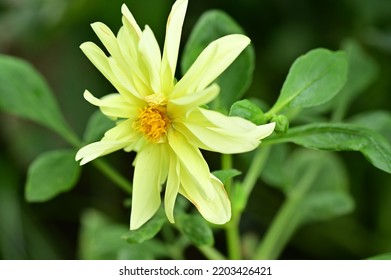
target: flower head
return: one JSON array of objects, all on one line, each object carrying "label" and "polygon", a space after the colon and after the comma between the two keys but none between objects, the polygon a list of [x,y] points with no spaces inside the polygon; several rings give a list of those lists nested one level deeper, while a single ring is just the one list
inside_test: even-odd
[{"label": "flower head", "polygon": [[261,139],[271,134],[274,128],[274,123],[260,126],[238,117],[229,117],[217,112],[204,109],[198,106],[208,103],[219,94],[219,86],[213,82],[236,58],[251,41],[245,36],[238,34],[226,36],[212,42],[205,48],[184,76],[177,83],[174,77],[176,69],[182,27],[187,7],[187,0],[177,0],[173,6],[167,24],[165,41],[162,55],[153,31],[147,25],[142,31],[125,4],[122,6],[123,24],[116,37],[107,26],[98,22],[91,26],[109,53],[109,57],[93,42],[82,43],[81,49],[90,60],[119,92],[97,99],[87,90],[84,94],[85,99],[94,105],[99,106],[103,114],[118,121],[116,126],[106,132],[101,141],[89,144],[78,151],[76,158],[84,164],[96,158],[120,149],[137,152],[133,182],[132,204],[130,228],[137,229],[153,216],[161,204],[160,192],[165,182],[164,203],[166,214],[170,222],[174,222],[173,210],[177,194],[181,194],[194,204],[206,220],[216,224],[223,224],[230,220],[231,214],[230,202],[223,185],[211,172],[200,151],[202,149],[223,153],[240,153],[255,149],[259,144]]}]

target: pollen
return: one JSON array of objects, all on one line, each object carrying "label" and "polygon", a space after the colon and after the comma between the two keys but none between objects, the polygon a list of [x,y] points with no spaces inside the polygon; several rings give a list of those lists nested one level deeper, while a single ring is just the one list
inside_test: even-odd
[{"label": "pollen", "polygon": [[134,123],[134,128],[139,131],[143,133],[143,134],[148,140],[152,142],[157,143],[161,140],[163,136],[165,136],[171,124],[171,120],[167,114],[167,110],[165,106],[157,105],[149,105],[142,109]]}]

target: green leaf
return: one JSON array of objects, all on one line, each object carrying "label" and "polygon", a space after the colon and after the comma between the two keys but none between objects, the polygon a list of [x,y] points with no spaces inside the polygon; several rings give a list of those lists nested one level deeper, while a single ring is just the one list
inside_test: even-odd
[{"label": "green leaf", "polygon": [[160,208],[158,212],[154,215],[154,217],[138,229],[137,230],[133,230],[123,235],[123,239],[130,243],[142,243],[147,240],[151,239],[156,236],[159,232],[164,224],[167,220],[165,213],[163,208]]},{"label": "green leaf", "polygon": [[340,151],[359,151],[366,157],[368,161],[376,167],[388,173],[391,173],[391,145],[382,135],[374,131],[356,125],[340,123],[316,123],[314,124],[305,125],[289,129],[288,133],[278,138],[273,138],[265,139],[264,144],[268,141],[275,142],[291,142],[308,148],[325,150]]},{"label": "green leaf", "polygon": [[227,181],[232,178],[241,174],[241,171],[234,169],[227,169],[223,170],[218,170],[211,172],[224,184],[226,184]]},{"label": "green leaf", "polygon": [[198,214],[194,214],[190,215],[188,214],[182,213],[176,216],[176,223],[179,229],[194,245],[198,246],[202,246],[206,245],[208,246],[212,246],[214,242],[213,231],[203,217]]},{"label": "green leaf", "polygon": [[69,128],[62,115],[51,91],[41,75],[28,63],[20,59],[4,55],[0,55],[0,109],[9,113],[32,120],[53,130],[59,134],[71,143],[77,145],[78,141],[74,134]]},{"label": "green leaf", "polygon": [[79,239],[79,258],[90,260],[105,260],[122,259],[145,260],[167,257],[167,248],[160,242],[156,240],[148,240],[141,244],[129,244],[121,237],[129,230],[127,225],[115,223],[98,211],[93,209],[88,209],[83,214],[81,220],[81,229]]},{"label": "green leaf", "polygon": [[345,53],[341,51],[334,52],[324,49],[315,49],[300,57],[294,62],[290,69],[281,91],[279,98],[269,112],[275,114],[286,107],[291,108],[305,108],[320,105],[328,101],[336,95],[342,88],[345,84],[348,70],[348,63]]},{"label": "green leaf", "polygon": [[[244,34],[242,29],[232,18],[222,11],[214,10],[204,13],[194,27],[186,44],[184,50],[181,67],[182,73],[186,72],[206,46],[213,41],[226,35],[233,34]],[[221,89],[220,94],[213,103],[214,109],[222,109],[227,112],[232,104],[243,96],[245,92],[251,84],[254,67],[254,50],[251,44],[239,56],[219,77],[216,81],[219,85]]]},{"label": "green leaf", "polygon": [[91,116],[88,122],[83,139],[84,143],[89,143],[97,141],[101,139],[106,131],[114,127],[115,123],[106,116],[99,110],[96,110]]},{"label": "green leaf", "polygon": [[41,154],[30,166],[28,170],[25,192],[26,200],[30,202],[41,202],[49,200],[61,193],[71,190],[76,183],[79,177],[81,168],[75,160],[75,150],[55,150],[57,151],[52,151]]},{"label": "green leaf", "polygon": [[383,135],[391,143],[391,113],[388,111],[378,111],[374,111],[364,112],[354,116],[348,120],[349,122],[375,131]]},{"label": "green leaf", "polygon": [[258,125],[267,123],[263,112],[259,107],[249,100],[246,99],[235,102],[230,109],[229,116],[238,116],[248,120]]},{"label": "green leaf", "polygon": [[[354,202],[348,192],[348,177],[344,166],[338,158],[331,153],[316,151],[299,149],[289,157],[284,166],[284,176],[286,179],[283,188],[288,197],[294,196],[294,199],[299,200],[296,211],[301,212],[300,223],[311,222],[321,220],[326,220],[352,211],[354,207]],[[310,180],[302,181],[310,172],[314,173]],[[303,187],[303,182],[307,185]]]}]

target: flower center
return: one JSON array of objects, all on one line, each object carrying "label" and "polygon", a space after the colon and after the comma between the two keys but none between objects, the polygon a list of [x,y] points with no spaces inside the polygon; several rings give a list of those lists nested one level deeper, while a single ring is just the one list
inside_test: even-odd
[{"label": "flower center", "polygon": [[135,129],[143,133],[145,137],[149,140],[153,142],[158,143],[161,137],[165,135],[171,123],[171,121],[167,114],[167,110],[165,106],[153,104],[154,105],[149,105],[144,108],[140,112],[137,119],[135,120],[134,125]]}]

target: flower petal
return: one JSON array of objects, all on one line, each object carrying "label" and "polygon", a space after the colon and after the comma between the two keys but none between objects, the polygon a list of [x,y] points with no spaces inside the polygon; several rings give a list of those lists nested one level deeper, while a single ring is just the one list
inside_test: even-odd
[{"label": "flower petal", "polygon": [[177,62],[181,36],[183,24],[186,12],[188,1],[186,0],[179,0],[174,3],[171,12],[168,18],[166,28],[166,33],[163,53],[162,62],[161,74],[162,80],[162,92],[167,94],[172,91]]},{"label": "flower petal", "polygon": [[83,165],[101,156],[103,156],[123,148],[129,145],[130,143],[131,142],[115,141],[98,141],[100,142],[95,142],[83,147],[78,151],[76,155],[75,160],[78,161],[81,159],[80,165]]},{"label": "flower petal", "polygon": [[157,41],[151,29],[147,26],[146,26],[141,36],[139,44],[139,51],[142,55],[147,69],[149,74],[150,85],[152,89],[153,93],[159,93],[161,90],[160,72],[161,66],[161,55],[159,46]]},{"label": "flower petal", "polygon": [[220,89],[217,84],[212,84],[212,85],[203,90],[199,92],[195,92],[191,94],[185,95],[178,98],[169,100],[167,107],[169,112],[171,113],[171,117],[174,119],[178,117],[186,116],[196,107],[206,104],[215,99],[218,94]]},{"label": "flower petal", "polygon": [[121,11],[124,17],[123,19],[124,25],[126,25],[130,32],[131,31],[133,35],[134,34],[140,37],[142,32],[136,21],[126,5],[127,4],[123,4],[121,7]]},{"label": "flower petal", "polygon": [[209,44],[202,52],[180,81],[176,85],[173,94],[175,96],[203,90],[219,76],[238,56],[250,42],[249,38],[243,35],[237,34],[228,35],[218,39]]},{"label": "flower petal", "polygon": [[120,93],[131,103],[134,102],[138,102],[138,95],[135,91],[131,92],[128,88],[123,85],[113,71],[109,61],[104,52],[95,44],[91,42],[84,42],[80,47],[84,53],[87,57],[94,65],[118,91]]},{"label": "flower petal", "polygon": [[96,22],[90,25],[98,37],[110,54],[114,58],[119,61],[123,60],[122,56],[116,37],[110,29],[109,27],[108,27],[104,24],[100,22]]},{"label": "flower petal", "polygon": [[205,196],[199,187],[192,185],[192,176],[186,171],[181,171],[181,176],[182,186],[180,189],[180,193],[185,196],[188,200],[192,202],[203,217],[210,222],[216,224],[224,224],[228,222],[231,218],[231,206],[230,201],[223,185],[216,177],[210,174],[210,178],[206,187],[208,190],[207,196]]},{"label": "flower petal", "polygon": [[95,106],[99,106],[102,113],[109,117],[116,118],[133,118],[137,115],[138,111],[137,107],[133,106],[126,101],[120,94],[111,94],[107,95],[100,99],[95,97],[86,89],[83,95],[86,100]]},{"label": "flower petal", "polygon": [[161,181],[160,183],[161,178],[162,168],[168,168],[162,165],[161,157],[164,153],[162,151],[164,145],[157,145],[154,144],[150,145],[146,145],[143,149],[138,152],[135,162],[135,169],[133,183],[131,216],[130,221],[130,229],[134,230],[140,227],[146,222],[155,214],[159,207],[161,202],[160,195]]},{"label": "flower petal", "polygon": [[170,152],[170,160],[167,180],[164,201],[165,210],[168,220],[172,223],[174,223],[174,207],[180,184],[179,163],[175,154],[171,151]]},{"label": "flower petal", "polygon": [[214,111],[198,108],[189,114],[188,118],[182,123],[175,124],[176,129],[186,136],[187,140],[194,145],[203,149],[227,154],[247,152],[253,150],[260,144],[260,140],[268,136],[274,131],[275,123],[257,126],[250,121],[237,117],[229,117]]}]

